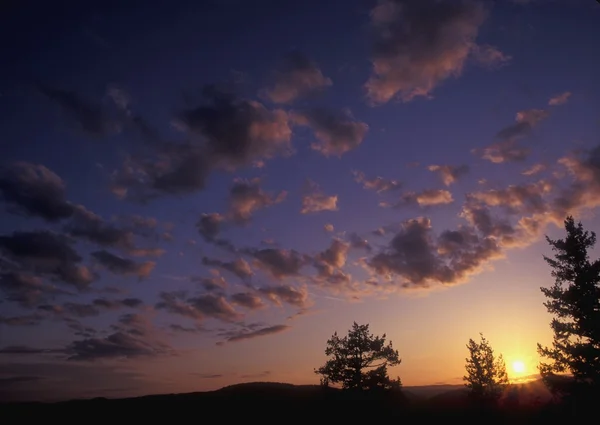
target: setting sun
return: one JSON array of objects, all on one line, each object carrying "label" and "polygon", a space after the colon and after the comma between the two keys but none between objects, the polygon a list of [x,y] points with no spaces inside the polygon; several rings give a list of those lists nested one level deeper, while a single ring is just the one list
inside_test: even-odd
[{"label": "setting sun", "polygon": [[519,360],[517,360],[512,363],[512,365],[513,371],[518,374],[520,374],[524,373],[526,368],[524,362]]}]

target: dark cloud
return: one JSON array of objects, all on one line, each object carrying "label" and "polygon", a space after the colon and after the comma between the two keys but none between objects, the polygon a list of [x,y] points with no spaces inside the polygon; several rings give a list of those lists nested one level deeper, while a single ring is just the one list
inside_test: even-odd
[{"label": "dark cloud", "polygon": [[210,292],[220,292],[227,287],[227,283],[222,276],[214,276],[216,277],[200,278],[192,278],[193,281],[201,284],[205,291]]},{"label": "dark cloud", "polygon": [[73,285],[81,289],[87,287],[92,281],[94,277],[90,270],[85,266],[78,264],[82,259],[73,248],[70,241],[64,236],[48,231],[32,231],[30,232],[14,232],[9,236],[0,236],[0,252],[20,266],[22,270],[28,270],[34,273],[39,273],[47,275],[54,279]]},{"label": "dark cloud", "polygon": [[197,320],[201,320],[209,317],[228,322],[239,320],[241,316],[227,300],[224,296],[210,293],[194,297],[187,297],[185,293],[179,292],[161,292],[160,297],[161,301],[156,304],[156,308],[165,310],[171,313],[191,318]]},{"label": "dark cloud", "polygon": [[230,298],[231,302],[240,306],[247,308],[251,310],[259,309],[265,306],[262,300],[259,296],[249,292],[239,293],[232,294]]},{"label": "dark cloud", "polygon": [[143,301],[136,298],[127,298],[118,300],[102,298],[98,298],[89,303],[82,303],[68,302],[61,305],[51,305],[45,304],[38,306],[38,310],[52,313],[59,316],[74,317],[82,318],[98,316],[105,311],[113,311],[125,308],[137,308],[143,305]]},{"label": "dark cloud", "polygon": [[384,178],[379,176],[371,179],[368,179],[363,172],[357,171],[352,171],[353,175],[356,182],[361,184],[364,189],[375,191],[377,193],[381,193],[401,189],[402,185],[399,181]]},{"label": "dark cloud", "polygon": [[24,162],[17,162],[0,170],[0,198],[9,205],[8,211],[34,217],[40,217],[50,222],[55,222],[70,217],[73,213],[75,207],[66,200],[65,184],[61,178],[43,165]]},{"label": "dark cloud", "polygon": [[342,114],[337,114],[325,109],[320,108],[301,112],[294,112],[293,119],[297,125],[309,126],[313,131],[317,141],[311,145],[312,148],[327,157],[331,156],[335,156],[339,157],[348,152],[358,147],[362,142],[367,133],[369,128],[366,123],[358,121],[347,111]]},{"label": "dark cloud", "polygon": [[[372,59],[373,68],[371,76],[365,85],[369,101],[373,104],[383,104],[397,97],[403,101],[410,101],[419,96],[429,97],[438,85],[449,78],[460,76],[468,58],[472,55],[480,52],[475,42],[480,27],[485,20],[487,14],[481,2],[468,0],[462,1],[447,0],[442,1],[432,0],[381,0],[371,12],[371,21],[375,35]],[[504,56],[495,55],[496,59]],[[486,55],[487,60],[493,56]]]},{"label": "dark cloud", "polygon": [[371,252],[372,248],[371,244],[368,241],[368,240],[363,237],[362,237],[355,233],[351,233],[349,236],[349,240],[351,248],[363,249],[368,252]]},{"label": "dark cloud", "polygon": [[105,250],[92,252],[91,256],[97,260],[102,265],[115,274],[124,275],[135,275],[141,278],[147,277],[152,271],[154,269],[155,263],[150,261],[139,263],[132,260],[115,255]]},{"label": "dark cloud", "polygon": [[324,76],[318,65],[303,54],[296,51],[287,55],[279,67],[273,74],[273,81],[272,85],[262,91],[263,96],[275,103],[290,103],[299,98],[311,93],[324,89],[332,84],[332,80]]},{"label": "dark cloud", "polygon": [[217,344],[222,344],[225,342],[237,342],[248,339],[253,339],[259,337],[270,335],[283,332],[291,328],[290,326],[284,325],[276,325],[268,327],[262,328],[252,331],[242,331],[229,335],[225,341]]},{"label": "dark cloud", "polygon": [[446,165],[430,165],[428,168],[429,171],[435,172],[439,175],[444,185],[449,186],[457,181],[461,177],[468,173],[469,169],[467,165],[456,166]]},{"label": "dark cloud", "polygon": [[56,103],[61,109],[82,131],[91,136],[98,137],[103,137],[116,132],[120,131],[121,126],[101,105],[93,103],[83,98],[78,94],[72,91],[58,89],[41,86],[39,88],[40,92]]},{"label": "dark cloud", "polygon": [[197,224],[197,227],[200,234],[205,240],[210,242],[214,241],[219,234],[221,230],[221,225],[225,219],[221,214],[217,213],[212,213],[208,214],[202,214]]},{"label": "dark cloud", "polygon": [[108,247],[125,249],[129,249],[133,248],[133,232],[129,230],[119,228],[113,224],[107,222],[99,216],[82,206],[77,206],[72,220],[65,228],[68,233],[74,237],[78,237],[86,239],[91,242],[103,247]]},{"label": "dark cloud", "polygon": [[118,322],[111,327],[115,332],[103,338],[92,337],[74,341],[67,346],[65,350],[68,360],[79,361],[93,361],[105,359],[122,358],[154,357],[172,354],[173,350],[161,337],[147,317],[137,314],[125,314],[120,317]]},{"label": "dark cloud", "polygon": [[346,283],[350,281],[350,276],[342,270],[346,263],[348,251],[351,245],[338,239],[333,239],[330,247],[314,256],[314,265],[318,272],[318,277],[324,280],[328,283],[335,284]]},{"label": "dark cloud", "polygon": [[308,306],[308,293],[305,287],[299,288],[289,285],[279,285],[277,286],[273,286],[261,288],[260,287],[259,292],[267,296],[268,299],[276,304],[281,306],[283,302],[297,307],[304,308]]},{"label": "dark cloud", "polygon": [[7,317],[0,315],[0,325],[15,326],[34,326],[39,325],[44,318],[42,315],[36,314],[30,314],[26,315]]},{"label": "dark cloud", "polygon": [[25,308],[32,308],[39,303],[49,298],[68,293],[63,291],[51,284],[45,282],[39,277],[30,274],[16,271],[0,274],[0,290],[4,295],[4,299],[8,301],[14,302]]},{"label": "dark cloud", "polygon": [[267,248],[258,250],[249,250],[249,253],[256,259],[256,265],[269,273],[273,278],[280,279],[287,277],[296,276],[300,275],[300,269],[310,261],[310,258],[301,254],[294,250],[289,250],[273,248]]},{"label": "dark cloud", "polygon": [[162,195],[191,193],[203,189],[210,173],[217,169],[230,171],[251,164],[255,161],[267,159],[291,153],[291,132],[286,111],[280,110],[269,110],[259,102],[239,98],[214,86],[206,86],[203,91],[206,102],[198,107],[182,111],[176,119],[177,125],[189,136],[185,142],[162,142],[152,146],[149,153],[140,157],[130,157],[113,176],[113,189],[120,195],[142,200]]},{"label": "dark cloud", "polygon": [[247,223],[255,212],[259,210],[276,204],[281,202],[286,198],[287,192],[282,191],[277,194],[271,194],[264,191],[260,188],[260,179],[255,179],[251,180],[236,180],[230,190],[229,195],[229,213],[230,219],[239,224]]},{"label": "dark cloud", "polygon": [[301,214],[308,214],[326,211],[337,211],[338,209],[337,203],[338,199],[338,195],[326,195],[316,183],[310,180],[306,182],[302,199],[302,207],[300,211]]},{"label": "dark cloud", "polygon": [[549,116],[548,111],[540,109],[531,109],[518,112],[515,118],[515,123],[508,126],[499,131],[496,137],[496,141],[492,144],[482,149],[473,149],[473,153],[493,163],[501,163],[515,161],[522,161],[528,158],[530,152],[530,148],[519,145],[519,140],[529,135],[534,127]]},{"label": "dark cloud", "polygon": [[18,345],[20,346],[7,346],[0,349],[0,354],[11,355],[24,355],[47,354],[57,354],[64,353],[64,350],[58,349],[45,349],[26,346]]},{"label": "dark cloud", "polygon": [[463,227],[455,231],[445,231],[437,239],[432,232],[430,221],[424,217],[404,222],[401,230],[391,240],[388,248],[378,253],[369,260],[368,264],[375,273],[404,286],[428,287],[437,284],[451,285],[464,282],[468,277],[481,271],[484,266],[491,260],[502,257],[502,253],[495,238],[479,236],[473,228]]},{"label": "dark cloud", "polygon": [[213,259],[207,257],[203,257],[202,262],[204,265],[213,266],[219,267],[230,272],[241,279],[241,280],[246,281],[253,276],[253,272],[250,266],[247,261],[242,258],[238,258],[234,260],[229,262]]}]

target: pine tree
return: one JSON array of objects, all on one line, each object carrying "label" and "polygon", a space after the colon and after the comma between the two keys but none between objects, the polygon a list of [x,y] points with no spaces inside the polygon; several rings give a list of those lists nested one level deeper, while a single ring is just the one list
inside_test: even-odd
[{"label": "pine tree", "polygon": [[465,385],[469,390],[469,396],[475,401],[479,403],[492,403],[497,401],[504,392],[508,382],[508,378],[505,363],[501,354],[496,357],[488,340],[480,333],[481,341],[478,343],[471,338],[467,346],[469,352],[469,356],[466,360],[466,370],[467,374],[463,378]]},{"label": "pine tree", "polygon": [[401,364],[398,351],[393,349],[391,340],[388,344],[385,343],[386,335],[380,336],[374,336],[369,330],[369,325],[358,325],[355,321],[352,328],[345,337],[341,338],[336,333],[328,340],[325,354],[331,358],[322,366],[314,371],[322,376],[321,383],[326,386],[332,383],[341,384],[343,389],[363,390],[386,389],[397,389],[401,387],[400,379],[392,380],[388,377],[387,367]]},{"label": "pine tree", "polygon": [[549,301],[544,303],[549,313],[554,315],[550,325],[554,334],[552,347],[543,347],[538,343],[538,353],[551,361],[547,363],[541,362],[539,366],[540,373],[545,383],[555,394],[564,395],[588,394],[597,393],[600,386],[600,260],[590,261],[588,251],[595,246],[596,236],[594,232],[584,231],[581,223],[576,224],[570,215],[564,222],[567,235],[565,239],[553,240],[546,238],[555,253],[554,258],[543,257],[552,269],[551,275],[556,279],[554,285],[549,288],[540,288]]}]

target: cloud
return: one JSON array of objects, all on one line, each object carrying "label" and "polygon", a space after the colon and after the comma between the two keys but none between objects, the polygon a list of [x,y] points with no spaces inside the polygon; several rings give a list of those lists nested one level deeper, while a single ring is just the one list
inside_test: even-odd
[{"label": "cloud", "polygon": [[449,204],[453,202],[454,200],[451,193],[447,190],[435,189],[429,189],[419,192],[408,192],[402,195],[401,200],[396,205],[396,207],[401,207],[409,205],[417,205],[420,207],[426,207]]},{"label": "cloud", "polygon": [[267,272],[274,278],[279,280],[288,277],[299,276],[301,268],[307,264],[310,259],[306,256],[301,254],[294,250],[290,250],[273,248],[268,248],[257,250],[249,250],[248,253],[254,257],[256,266]]},{"label": "cloud", "polygon": [[29,314],[27,315],[7,317],[0,315],[0,325],[15,326],[35,326],[40,324],[44,318],[41,314]]},{"label": "cloud", "polygon": [[429,171],[436,172],[440,177],[445,186],[449,186],[457,181],[461,177],[468,173],[469,169],[467,165],[456,166],[446,165],[430,165],[428,168]]},{"label": "cloud", "polygon": [[272,286],[261,288],[260,287],[259,292],[265,295],[269,300],[278,305],[281,306],[282,302],[301,308],[306,308],[308,305],[308,293],[305,287],[297,288],[290,285],[279,285],[277,286]]},{"label": "cloud", "polygon": [[247,261],[242,258],[238,258],[234,260],[229,262],[213,259],[207,257],[203,257],[202,262],[205,265],[214,266],[219,267],[232,273],[243,281],[246,281],[251,278],[254,274],[250,266]]},{"label": "cloud", "polygon": [[151,323],[143,316],[136,314],[127,314],[120,317],[119,322],[113,326],[115,332],[103,338],[89,338],[74,341],[66,347],[67,359],[75,361],[94,361],[103,359],[124,358],[153,357],[171,354],[173,351],[169,345],[160,339]]},{"label": "cloud", "polygon": [[487,67],[492,68],[498,67],[507,64],[512,58],[512,57],[502,52],[494,46],[486,45],[475,45],[472,50],[472,54],[475,60],[479,63]]},{"label": "cloud", "polygon": [[133,249],[133,232],[129,230],[119,228],[105,221],[99,216],[80,205],[76,206],[73,218],[67,225],[65,229],[71,236],[83,238],[102,247],[107,247],[125,249]]},{"label": "cloud", "polygon": [[163,195],[182,195],[202,190],[210,173],[215,170],[233,171],[238,168],[251,165],[256,161],[269,159],[281,155],[287,155],[292,152],[291,141],[292,131],[289,125],[287,113],[281,109],[269,110],[259,102],[240,98],[213,85],[204,86],[203,95],[207,102],[200,106],[182,111],[178,115],[176,121],[178,125],[188,136],[184,142],[158,142],[149,146],[150,154],[139,157],[129,157],[120,168],[113,173],[113,190],[135,200],[144,200]]},{"label": "cloud", "polygon": [[[238,342],[243,340],[252,339],[259,337],[264,336],[280,333],[288,330],[291,327],[287,325],[276,325],[272,326],[259,329],[252,331],[242,331],[228,336],[225,342]],[[224,342],[222,342],[218,345],[220,345]]]},{"label": "cloud", "polygon": [[478,1],[394,0],[381,0],[371,12],[371,22],[375,35],[372,58],[372,74],[365,85],[368,99],[374,105],[383,104],[397,97],[406,103],[419,96],[429,97],[438,85],[449,78],[460,76],[468,58],[473,54],[476,59],[497,60],[507,57],[500,53],[489,54],[491,47],[479,47],[475,42],[480,27],[485,20],[487,14],[482,4]]},{"label": "cloud", "polygon": [[377,193],[381,193],[400,189],[403,185],[401,183],[395,180],[388,179],[378,176],[372,179],[368,179],[363,172],[357,171],[353,171],[352,173],[356,182],[361,184],[364,189],[369,190],[375,191]]},{"label": "cloud", "polygon": [[89,101],[72,91],[58,89],[42,86],[38,86],[39,91],[48,98],[56,103],[61,109],[77,126],[82,131],[88,135],[95,137],[103,137],[120,131],[121,127],[118,121],[99,105]]},{"label": "cloud", "polygon": [[287,197],[287,192],[282,191],[275,195],[267,193],[260,188],[260,179],[254,179],[252,180],[236,180],[230,190],[229,195],[229,215],[233,221],[241,224],[246,223],[251,220],[252,215],[259,210],[282,202]]},{"label": "cloud", "polygon": [[141,278],[147,277],[151,273],[155,266],[155,262],[149,261],[139,263],[132,260],[115,255],[105,250],[92,252],[91,256],[110,271],[115,274],[124,275],[135,275]]},{"label": "cloud", "polygon": [[318,65],[303,54],[299,52],[292,52],[286,56],[279,68],[273,74],[273,85],[263,90],[263,95],[274,103],[290,103],[297,99],[306,95],[323,89],[332,85],[331,79],[324,76]]},{"label": "cloud", "polygon": [[511,185],[502,189],[492,189],[487,191],[470,193],[468,197],[481,202],[489,206],[496,206],[501,207],[513,214],[541,213],[547,210],[547,204],[543,196],[552,191],[553,187],[550,183],[543,180],[535,183],[516,185]]},{"label": "cloud", "polygon": [[328,283],[335,284],[348,283],[350,280],[350,276],[342,270],[344,266],[345,266],[348,252],[350,248],[351,244],[337,239],[333,239],[329,248],[315,255],[314,260],[314,265],[318,272],[318,277]]},{"label": "cloud", "polygon": [[80,289],[87,287],[95,278],[89,269],[85,266],[78,264],[82,259],[73,248],[70,241],[63,235],[48,231],[32,231],[30,232],[14,232],[8,236],[0,236],[0,252],[23,270],[36,274],[40,273],[56,280],[73,285]]},{"label": "cloud", "polygon": [[513,161],[524,161],[529,155],[531,149],[519,146],[518,141],[530,134],[534,127],[549,116],[548,111],[540,109],[531,109],[517,112],[515,119],[516,122],[500,130],[496,136],[496,141],[491,145],[482,149],[473,149],[473,153],[493,163],[501,163]]},{"label": "cloud", "polygon": [[444,231],[437,238],[433,235],[429,218],[417,218],[402,223],[402,228],[391,240],[388,247],[368,260],[367,264],[376,274],[403,287],[427,287],[438,284],[451,285],[465,282],[470,276],[479,272],[490,260],[501,258],[502,254],[501,250],[494,238],[479,236],[473,228],[463,227],[453,231]]},{"label": "cloud", "polygon": [[334,227],[333,224],[328,224],[330,223],[326,224],[325,224],[323,228],[324,228],[325,231],[330,233],[334,231]]},{"label": "cloud", "polygon": [[218,213],[209,213],[207,214],[202,214],[197,224],[197,227],[200,234],[205,240],[210,242],[214,241],[220,232],[222,223],[225,221],[225,217]]},{"label": "cloud", "polygon": [[242,293],[237,293],[233,294],[230,298],[231,302],[240,306],[247,308],[251,310],[255,310],[264,307],[264,304],[262,300],[259,296],[249,292]]},{"label": "cloud", "polygon": [[219,292],[228,286],[226,280],[221,276],[213,276],[215,277],[193,278],[191,280],[198,283],[203,287],[205,291],[210,292]]},{"label": "cloud", "polygon": [[0,274],[0,291],[5,295],[4,299],[8,301],[14,302],[24,308],[33,308],[39,303],[50,298],[67,293],[67,292],[55,287],[55,286],[45,282],[40,277],[27,273],[19,271],[11,271]]},{"label": "cloud", "polygon": [[567,103],[572,94],[572,93],[568,91],[550,98],[548,105],[552,106],[556,106],[561,105]]},{"label": "cloud", "polygon": [[102,298],[98,298],[89,303],[82,303],[68,302],[61,305],[54,305],[44,304],[38,306],[38,310],[52,313],[59,316],[74,317],[82,318],[99,316],[102,312],[119,310],[123,308],[137,308],[143,306],[143,301],[136,298],[127,298],[118,300]]},{"label": "cloud", "polygon": [[534,164],[530,167],[523,171],[521,174],[528,176],[531,176],[537,174],[542,171],[546,170],[546,166],[538,163],[539,164]]},{"label": "cloud", "polygon": [[238,320],[242,317],[227,300],[224,296],[210,293],[193,297],[187,297],[185,293],[179,292],[161,292],[159,296],[161,300],[156,305],[156,309],[163,309],[168,312],[197,320],[202,320],[206,318],[214,318],[226,322],[232,322]]},{"label": "cloud", "polygon": [[73,214],[74,206],[66,200],[65,184],[61,178],[49,169],[42,165],[25,162],[16,162],[0,171],[0,198],[10,206],[7,211],[33,217],[40,217],[50,222],[56,222],[68,218]]},{"label": "cloud", "polygon": [[337,203],[338,199],[337,195],[326,195],[317,184],[309,180],[306,184],[304,189],[305,193],[302,198],[302,207],[300,211],[301,214],[307,214],[325,211],[337,211],[338,209]]},{"label": "cloud", "polygon": [[357,148],[363,141],[369,129],[368,125],[364,122],[356,121],[348,111],[342,114],[337,114],[325,109],[320,108],[301,112],[294,112],[293,117],[294,123],[298,125],[308,126],[312,129],[317,140],[317,142],[311,144],[311,148],[319,152],[326,157],[333,156],[341,157],[344,154]]}]

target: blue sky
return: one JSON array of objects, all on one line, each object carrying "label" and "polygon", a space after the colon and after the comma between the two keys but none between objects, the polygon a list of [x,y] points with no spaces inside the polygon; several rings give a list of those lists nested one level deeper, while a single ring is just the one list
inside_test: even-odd
[{"label": "blue sky", "polygon": [[600,70],[594,54],[600,8],[596,2],[584,0],[477,1],[342,0],[300,2],[215,0],[205,1],[100,2],[91,7],[68,1],[50,5],[12,3],[0,19],[2,55],[7,65],[0,68],[0,195],[1,395],[22,398],[135,395],[143,393],[206,390],[241,381],[268,380],[302,383],[319,382],[312,370],[322,362],[325,342],[334,331],[345,332],[355,320],[391,337],[404,362],[394,372],[408,385],[460,382],[467,339],[482,331],[509,361],[524,360],[528,374],[536,373],[535,343],[549,341],[549,320],[539,288],[552,283],[541,254],[549,254],[544,234],[559,238],[563,219],[570,213],[594,230],[600,189],[598,153]]}]

